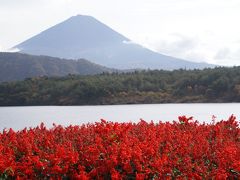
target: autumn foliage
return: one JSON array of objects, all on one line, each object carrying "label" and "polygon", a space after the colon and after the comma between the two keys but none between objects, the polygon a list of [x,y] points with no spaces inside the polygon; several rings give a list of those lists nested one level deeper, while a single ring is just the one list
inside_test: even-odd
[{"label": "autumn foliage", "polygon": [[63,127],[54,125],[52,129],[48,129],[42,124],[37,128],[26,129],[16,132],[11,129],[3,131],[0,135],[0,179],[16,178],[23,179],[111,179],[184,179],[187,177],[190,179],[240,179],[240,132],[239,125],[234,116],[231,116],[228,120],[215,123],[205,124],[201,124],[191,119],[193,118],[179,117],[179,122],[165,123],[160,122],[156,124],[152,122],[148,123],[142,120],[138,123],[114,123],[103,120],[97,123],[78,126]]}]

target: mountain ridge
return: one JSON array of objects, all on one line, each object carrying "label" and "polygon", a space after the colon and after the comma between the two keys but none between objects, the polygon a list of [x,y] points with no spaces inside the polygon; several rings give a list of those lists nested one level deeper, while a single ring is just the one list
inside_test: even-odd
[{"label": "mountain ridge", "polygon": [[89,59],[93,62],[104,66],[119,69],[133,69],[137,68],[146,69],[161,69],[170,70],[182,68],[191,69],[197,68],[200,69],[208,67],[214,67],[214,65],[203,63],[197,63],[157,53],[142,46],[134,43],[125,43],[131,41],[130,39],[124,36],[93,17],[82,15],[77,15],[70,18],[38,34],[15,46],[21,52],[36,55],[45,55],[69,59],[78,59],[80,58]]},{"label": "mountain ridge", "polygon": [[116,70],[101,66],[84,59],[73,60],[69,60],[58,58],[47,56],[38,56],[19,53],[14,53],[0,52],[0,82],[9,81],[22,80],[26,78],[30,78],[34,77],[45,76],[51,77],[56,76],[65,76],[69,74],[89,75],[98,74],[105,72],[109,72],[110,73],[116,71]]}]

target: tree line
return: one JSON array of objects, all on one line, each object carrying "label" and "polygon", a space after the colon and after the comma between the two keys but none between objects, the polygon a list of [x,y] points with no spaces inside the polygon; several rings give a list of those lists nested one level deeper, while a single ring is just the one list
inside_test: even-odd
[{"label": "tree line", "polygon": [[170,103],[225,102],[240,102],[240,67],[218,67],[213,69],[195,70],[185,70],[183,69],[171,71],[159,70],[149,70],[124,73],[104,73],[97,75],[68,75],[64,77],[45,77],[29,78],[22,81],[6,82],[0,84],[0,106],[27,105],[89,105],[112,104],[126,104],[149,103]]}]

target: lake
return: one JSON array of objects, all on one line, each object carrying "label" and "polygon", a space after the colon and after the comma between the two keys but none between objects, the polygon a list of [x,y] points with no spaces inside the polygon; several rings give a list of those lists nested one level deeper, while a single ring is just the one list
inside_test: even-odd
[{"label": "lake", "polygon": [[164,121],[162,122],[177,120],[178,116],[183,115],[189,116],[193,116],[195,120],[197,120],[200,122],[205,122],[210,123],[212,120],[212,115],[217,116],[216,121],[229,118],[228,117],[232,114],[236,115],[238,119],[240,116],[240,103],[225,103],[221,104],[215,103],[217,104],[152,104],[130,105],[115,105],[93,106],[35,106],[13,107],[0,107],[0,130],[11,128],[15,130],[19,130],[28,127],[35,127],[42,122],[48,127],[52,127],[53,123],[62,125],[67,126],[71,124],[73,125],[77,125],[90,122],[98,122],[102,119],[115,122],[139,122],[140,119],[143,119],[149,122],[150,121],[159,122],[159,120]]}]

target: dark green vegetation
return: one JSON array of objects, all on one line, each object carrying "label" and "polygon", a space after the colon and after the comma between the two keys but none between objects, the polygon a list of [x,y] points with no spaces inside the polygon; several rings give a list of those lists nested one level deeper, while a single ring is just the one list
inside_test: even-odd
[{"label": "dark green vegetation", "polygon": [[0,82],[6,81],[21,80],[29,77],[44,76],[65,76],[69,74],[79,74],[83,75],[90,74],[98,74],[104,72],[111,72],[114,70],[95,64],[83,59],[75,60],[68,60],[57,58],[46,56],[36,56],[24,54],[16,53],[0,53]]},{"label": "dark green vegetation", "polygon": [[100,75],[84,76],[71,75],[60,78],[50,78],[46,77],[36,78],[30,78],[23,81],[4,83],[0,84],[0,105],[64,105],[107,104],[151,103],[196,102],[240,102],[240,67],[226,68],[220,67],[215,69],[195,70],[156,71],[145,71],[121,74],[116,73],[110,74],[104,73]]}]

